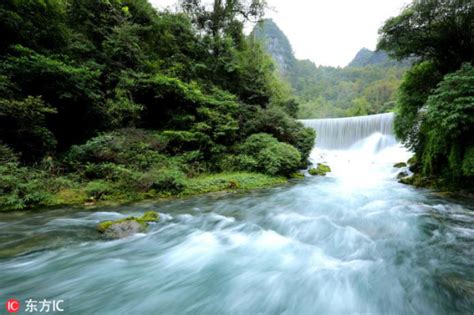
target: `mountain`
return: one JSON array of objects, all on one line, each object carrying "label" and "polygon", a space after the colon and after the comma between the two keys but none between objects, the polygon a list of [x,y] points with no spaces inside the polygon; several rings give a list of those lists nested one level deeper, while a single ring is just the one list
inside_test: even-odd
[{"label": "mountain", "polygon": [[406,66],[410,63],[407,61],[400,62],[391,58],[385,51],[372,51],[366,48],[362,48],[356,55],[353,60],[349,63],[347,67],[357,67],[376,66],[387,67]]},{"label": "mountain", "polygon": [[279,71],[282,74],[287,74],[294,67],[296,60],[290,43],[287,37],[272,19],[265,19],[258,24],[254,29],[251,34],[255,39],[262,41],[266,50],[272,57],[276,63]]},{"label": "mountain", "polygon": [[382,51],[374,52],[364,48],[360,50],[350,64],[343,68],[337,67],[317,66],[311,60],[299,60],[295,57],[290,42],[284,33],[272,19],[266,19],[257,25],[251,34],[255,39],[261,41],[268,54],[273,58],[280,76],[290,84],[300,105],[299,118],[315,118],[338,117],[382,113],[393,109],[395,97],[400,81],[409,63],[399,62],[390,58],[387,53]]}]

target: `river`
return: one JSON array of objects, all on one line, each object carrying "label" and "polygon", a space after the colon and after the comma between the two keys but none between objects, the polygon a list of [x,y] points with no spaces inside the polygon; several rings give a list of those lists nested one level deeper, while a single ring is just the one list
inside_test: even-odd
[{"label": "river", "polygon": [[[402,185],[395,180],[398,171],[392,164],[408,159],[409,155],[390,135],[378,129],[353,136],[355,128],[349,127],[346,135],[337,134],[341,147],[328,149],[321,145],[312,152],[312,161],[327,161],[334,171],[326,177],[310,177],[277,187],[247,193],[215,194],[174,201],[150,202],[126,206],[85,210],[65,208],[38,212],[0,213],[0,299],[16,298],[23,303],[28,299],[64,300],[65,314],[452,314],[471,313],[474,309],[474,203],[470,200],[444,198],[431,191]],[[103,220],[141,214],[149,210],[157,210],[161,216],[160,222],[152,226],[149,233],[111,241],[104,240],[95,230],[96,224]],[[367,121],[362,129],[371,128]]]}]

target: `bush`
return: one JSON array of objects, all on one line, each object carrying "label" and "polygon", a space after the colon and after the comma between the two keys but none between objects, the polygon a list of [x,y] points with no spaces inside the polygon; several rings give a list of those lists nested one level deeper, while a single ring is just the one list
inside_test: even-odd
[{"label": "bush", "polygon": [[73,168],[77,168],[86,163],[110,163],[121,164],[138,169],[145,170],[157,164],[166,163],[167,157],[159,153],[167,147],[167,139],[159,134],[160,133],[129,128],[107,133],[98,136],[86,142],[85,144],[72,146],[70,150],[65,155],[64,159],[67,164]]},{"label": "bush", "polygon": [[297,148],[300,153],[302,162],[306,162],[313,147],[316,137],[314,130],[310,128],[306,128],[300,123],[296,121],[280,108],[272,106],[266,109],[260,109],[247,111],[246,116],[245,125],[243,129],[243,134],[250,135],[256,133],[266,133],[271,135],[279,141],[287,143]]},{"label": "bush", "polygon": [[3,164],[11,162],[17,162],[18,160],[18,158],[14,151],[7,146],[0,143],[0,164]]},{"label": "bush", "polygon": [[102,180],[95,180],[97,181],[92,181],[86,184],[85,191],[88,197],[92,198],[95,200],[102,200],[106,199],[107,195],[111,194],[114,191],[110,183]]},{"label": "bush", "polygon": [[158,192],[176,194],[180,193],[185,188],[186,178],[184,173],[177,169],[173,168],[169,169],[156,169],[149,172],[143,175],[141,182],[149,189],[153,189]]},{"label": "bush", "polygon": [[469,177],[474,177],[474,146],[472,146],[467,149],[466,149],[463,160],[462,167],[462,171],[464,176]]},{"label": "bush", "polygon": [[0,98],[0,140],[22,153],[22,159],[28,161],[38,160],[45,154],[54,150],[56,145],[56,140],[52,132],[46,126],[46,117],[56,112],[39,97],[30,97],[21,100],[5,99]]},{"label": "bush", "polygon": [[273,143],[261,151],[257,156],[258,170],[266,174],[273,175],[280,175],[289,176],[298,169],[301,164],[301,156],[299,152],[292,146],[288,144],[284,143]]},{"label": "bush", "polygon": [[45,173],[21,166],[14,162],[9,162],[4,164],[0,164],[0,209],[24,209],[36,206],[46,205],[52,196],[46,189],[45,180],[47,177]]},{"label": "bush", "polygon": [[301,156],[297,149],[288,144],[280,142],[270,135],[262,133],[250,136],[240,148],[242,154],[235,158],[235,161],[241,170],[254,171],[261,172],[270,175],[281,175],[288,176],[292,173],[297,170],[300,165]]}]

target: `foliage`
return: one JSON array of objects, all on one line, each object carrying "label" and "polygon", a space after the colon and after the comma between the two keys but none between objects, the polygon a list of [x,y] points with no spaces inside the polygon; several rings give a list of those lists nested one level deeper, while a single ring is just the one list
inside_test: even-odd
[{"label": "foliage", "polygon": [[191,195],[226,190],[247,190],[259,188],[265,188],[271,186],[285,183],[287,179],[280,177],[275,177],[257,173],[234,172],[230,173],[207,175],[203,175],[195,178],[189,179],[185,189],[182,195]]},{"label": "foliage", "polygon": [[[465,64],[459,71],[446,75],[432,95],[428,99],[426,105],[426,117],[422,124],[421,129],[426,138],[425,144],[422,156],[423,172],[426,175],[431,175],[440,174],[449,179],[454,179],[459,180],[459,177],[465,176],[470,173],[469,167],[471,158],[466,149],[474,144],[472,137],[474,130],[474,67],[469,64]],[[446,161],[446,152],[449,152],[449,154]]]},{"label": "foliage", "polygon": [[251,111],[246,114],[250,117],[245,117],[245,126],[242,126],[243,134],[249,136],[254,133],[263,132],[271,135],[279,141],[287,143],[298,149],[302,158],[302,163],[305,163],[314,145],[316,136],[314,130],[310,128],[306,128],[300,123],[296,121],[287,115],[284,110],[275,106],[273,106],[266,109]]},{"label": "foliage", "polygon": [[422,114],[421,110],[438,81],[440,76],[433,63],[426,61],[415,65],[405,74],[398,93],[397,106],[397,114],[395,120],[395,131],[397,136],[411,149],[416,149],[419,144],[418,130],[422,118]]},{"label": "foliage", "polygon": [[236,154],[242,144],[254,134],[266,132],[275,136],[270,144],[262,150],[245,153],[247,160],[255,163],[250,169],[267,173],[287,175],[305,164],[314,142],[314,132],[294,121],[299,105],[289,86],[275,74],[273,63],[260,44],[244,34],[244,24],[261,19],[266,5],[265,1],[214,1],[214,6],[207,6],[199,1],[181,1],[180,12],[158,11],[146,0],[63,0],[19,1],[7,0],[0,3],[0,29],[2,36],[0,47],[0,142],[2,189],[0,208],[20,208],[100,201],[126,201],[183,194],[191,181],[205,174],[222,171],[220,166],[225,158]]},{"label": "foliage", "polygon": [[380,30],[381,37],[378,46],[398,58],[414,57],[415,63],[403,80],[397,102],[398,115],[395,124],[397,134],[415,153],[419,162],[413,169],[420,173],[417,178],[428,177],[427,182],[443,183],[451,189],[462,187],[473,188],[470,168],[473,126],[474,82],[474,73],[472,65],[474,58],[474,45],[472,24],[474,8],[472,1],[431,1],[415,0],[403,10],[401,14],[388,20]]},{"label": "foliage", "polygon": [[467,0],[444,1],[440,0],[415,0],[410,4],[398,16],[388,19],[379,32],[381,36],[378,44],[378,48],[386,50],[394,56],[400,59],[414,56],[421,60],[431,60],[442,73],[446,73],[457,70],[463,62],[474,61],[474,53],[473,48],[474,42],[472,24],[474,5],[472,1]]},{"label": "foliage", "polygon": [[0,209],[24,209],[33,206],[37,206],[46,205],[51,196],[49,192],[45,190],[44,183],[46,176],[43,172],[33,172],[29,169],[25,167],[22,167],[15,162],[0,163]]},{"label": "foliage", "polygon": [[186,178],[183,172],[176,168],[166,169],[162,169],[154,170],[146,174],[145,173],[144,181],[150,181],[150,188],[162,192],[176,194],[181,192],[185,186],[185,182]]},{"label": "foliage", "polygon": [[289,144],[280,142],[269,134],[262,133],[250,136],[242,145],[240,149],[241,154],[237,158],[240,170],[255,171],[271,175],[281,175],[288,176],[297,170],[300,165],[301,155],[298,150]]},{"label": "foliage", "polygon": [[324,164],[319,163],[316,168],[312,168],[308,171],[310,175],[315,176],[325,176],[327,173],[331,172],[331,168],[328,166]]},{"label": "foliage", "polygon": [[45,103],[40,97],[32,97],[30,96],[23,100],[7,99],[0,98],[0,140],[20,152],[30,151],[30,156],[25,156],[24,159],[41,157],[50,152],[54,151],[56,144],[56,140],[53,134],[46,126],[46,117],[57,112]]}]

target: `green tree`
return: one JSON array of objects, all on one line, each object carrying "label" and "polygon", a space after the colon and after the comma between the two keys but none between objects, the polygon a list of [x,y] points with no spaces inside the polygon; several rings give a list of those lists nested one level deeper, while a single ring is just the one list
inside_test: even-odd
[{"label": "green tree", "polygon": [[381,36],[377,48],[389,51],[393,56],[400,59],[414,56],[422,60],[431,60],[443,74],[459,69],[462,63],[474,61],[474,37],[473,33],[474,5],[471,0],[415,0],[403,10],[401,14],[387,20],[379,32]]},{"label": "green tree", "polygon": [[463,172],[463,164],[469,169],[471,158],[473,114],[472,110],[473,98],[472,63],[474,59],[474,32],[473,28],[474,8],[472,1],[462,0],[445,1],[437,0],[415,0],[396,17],[389,19],[380,30],[379,48],[386,49],[396,58],[415,57],[415,63],[402,82],[397,102],[398,114],[395,123],[396,134],[414,151],[421,164],[421,172],[425,175],[443,179],[456,186],[466,186],[466,182],[471,180],[469,172]]}]

